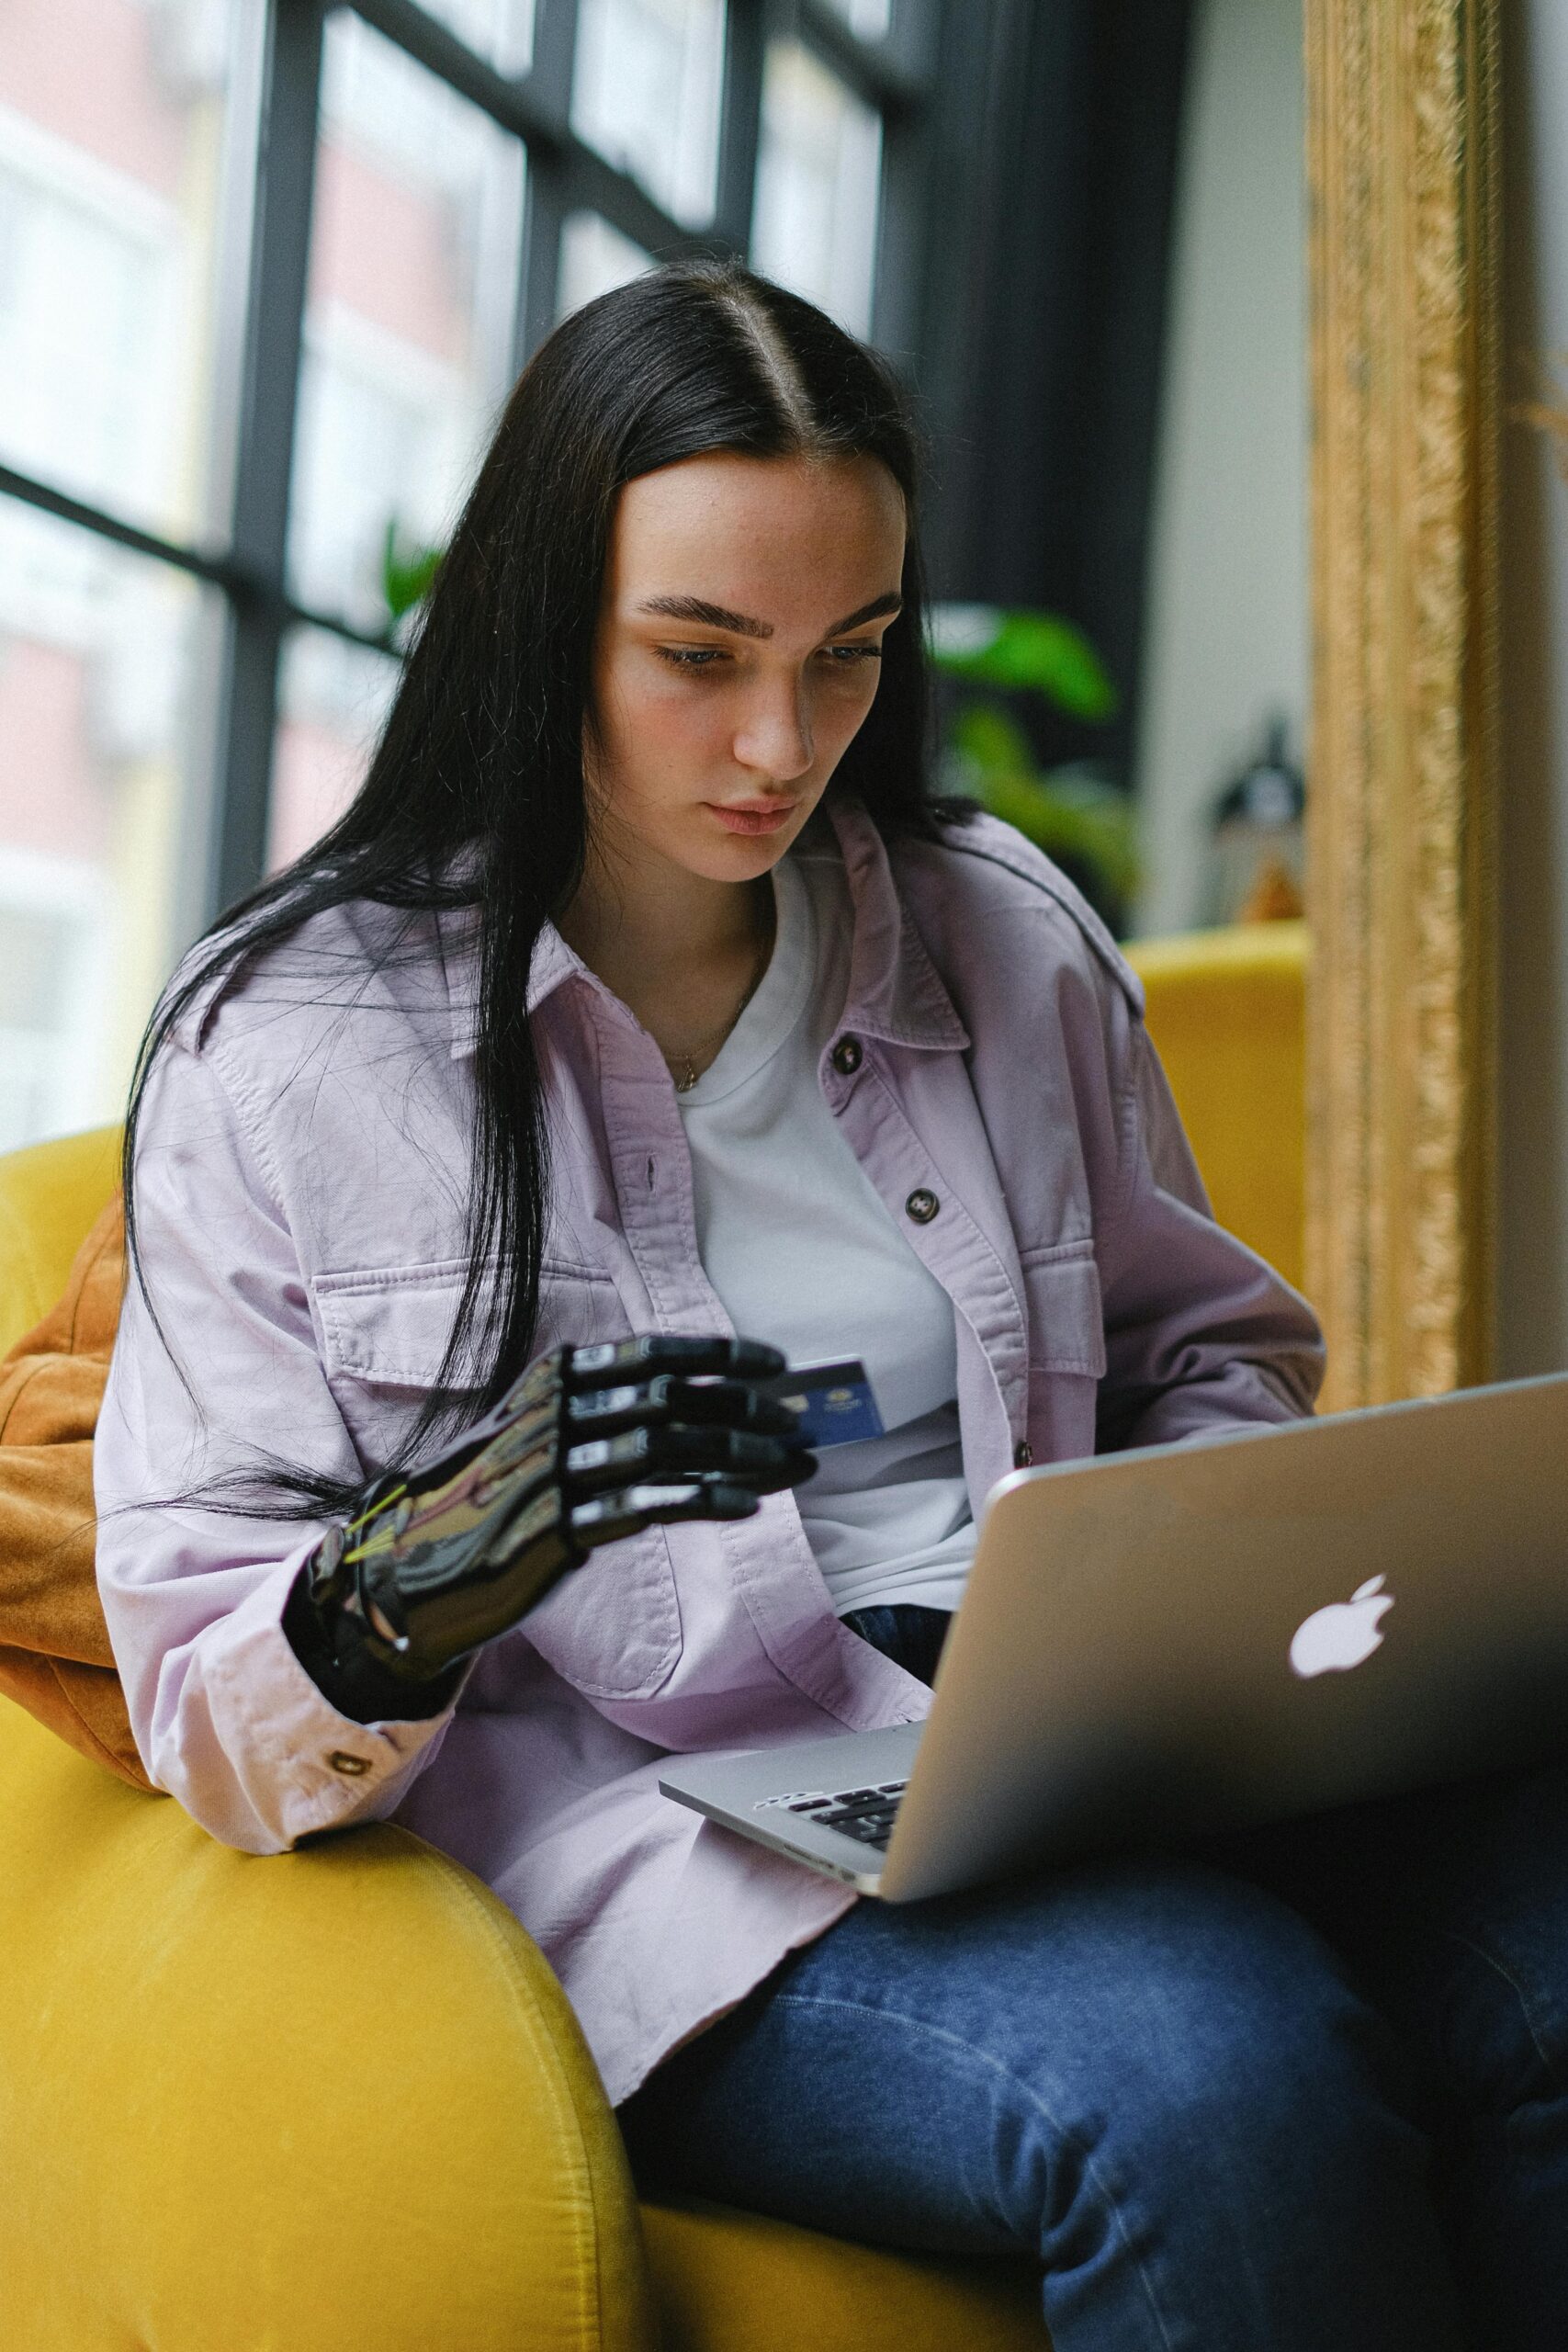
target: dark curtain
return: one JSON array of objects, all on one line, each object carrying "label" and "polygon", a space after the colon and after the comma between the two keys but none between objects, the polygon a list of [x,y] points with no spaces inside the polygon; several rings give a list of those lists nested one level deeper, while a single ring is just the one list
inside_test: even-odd
[{"label": "dark curtain", "polygon": [[1116,720],[1092,729],[1044,711],[1023,711],[1043,760],[1095,757],[1125,781],[1135,712],[1180,113],[1192,0],[963,0],[943,9],[938,106],[921,141],[931,213],[911,361],[934,451],[930,533],[935,591],[943,597],[1050,607],[1084,628],[1108,664],[1122,697]]}]

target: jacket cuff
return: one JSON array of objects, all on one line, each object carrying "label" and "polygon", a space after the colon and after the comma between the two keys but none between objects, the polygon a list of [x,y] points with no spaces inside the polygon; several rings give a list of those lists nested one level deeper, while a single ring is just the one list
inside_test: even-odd
[{"label": "jacket cuff", "polygon": [[[187,1722],[169,1770],[155,1760],[154,1777],[181,1795],[188,1780],[212,1778],[205,1763],[224,1759],[251,1820],[214,1818],[212,1805],[197,1807],[198,1817],[230,1842],[267,1851],[286,1849],[304,1837],[390,1815],[417,1774],[437,1751],[451,1716],[450,1704],[429,1719],[384,1718],[363,1724],[341,1711],[316,1685],[293,1650],[280,1623],[291,1591],[309,1555],[286,1561],[209,1633],[212,1637],[202,1667],[207,1705]],[[209,1736],[218,1753],[209,1760],[200,1752]]]},{"label": "jacket cuff", "polygon": [[424,1721],[443,1714],[456,1697],[463,1678],[464,1661],[457,1661],[430,1680],[416,1681],[392,1671],[368,1650],[353,1616],[342,1614],[333,1638],[310,1596],[308,1566],[296,1577],[282,1614],[282,1629],[297,1659],[322,1696],[339,1713],[358,1724]]}]

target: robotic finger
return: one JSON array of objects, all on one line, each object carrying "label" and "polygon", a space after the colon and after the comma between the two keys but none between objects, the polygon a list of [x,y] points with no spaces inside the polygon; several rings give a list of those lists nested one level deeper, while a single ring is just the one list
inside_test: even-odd
[{"label": "robotic finger", "polygon": [[679,1521],[733,1521],[754,1515],[760,1506],[756,1492],[721,1479],[691,1481],[679,1484],[640,1485],[602,1495],[572,1510],[570,1521],[573,1540],[586,1551],[639,1532],[653,1523]]},{"label": "robotic finger", "polygon": [[573,1489],[589,1495],[637,1479],[683,1473],[720,1475],[758,1493],[772,1492],[807,1479],[815,1473],[816,1460],[798,1442],[718,1427],[690,1427],[673,1424],[635,1427],[617,1435],[572,1445],[566,1456],[566,1476]]},{"label": "robotic finger", "polygon": [[715,1335],[642,1334],[627,1340],[571,1349],[565,1371],[565,1384],[573,1394],[603,1387],[646,1383],[665,1373],[691,1378],[728,1376],[743,1381],[770,1379],[785,1371],[787,1360],[779,1350],[757,1341]]},{"label": "robotic finger", "polygon": [[566,1416],[570,1434],[611,1436],[625,1429],[660,1423],[703,1424],[749,1430],[759,1434],[787,1437],[798,1428],[795,1415],[781,1402],[759,1396],[751,1386],[739,1381],[718,1379],[702,1381],[664,1374],[645,1383],[625,1384],[567,1396]]}]

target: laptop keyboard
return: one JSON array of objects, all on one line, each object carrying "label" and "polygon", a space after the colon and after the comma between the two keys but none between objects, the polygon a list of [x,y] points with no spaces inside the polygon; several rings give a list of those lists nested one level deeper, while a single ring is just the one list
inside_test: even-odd
[{"label": "laptop keyboard", "polygon": [[875,1786],[804,1796],[791,1801],[784,1809],[793,1814],[806,1815],[869,1847],[885,1849],[889,1843],[898,1804],[908,1783],[906,1779]]}]

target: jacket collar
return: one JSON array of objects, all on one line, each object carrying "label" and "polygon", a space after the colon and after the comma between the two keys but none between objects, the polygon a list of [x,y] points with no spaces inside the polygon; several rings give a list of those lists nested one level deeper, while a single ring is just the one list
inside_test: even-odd
[{"label": "jacket collar", "polygon": [[[842,855],[854,916],[850,977],[841,1027],[859,1035],[918,1049],[964,1050],[970,1038],[898,893],[886,843],[859,799],[831,797],[825,806]],[[438,918],[442,957],[452,1018],[452,1057],[470,1057],[477,1040],[479,967],[476,911]],[[553,923],[546,923],[536,944],[525,1001],[530,1016],[559,987],[572,979],[604,991],[604,985],[569,945]]]},{"label": "jacket collar", "polygon": [[898,892],[886,844],[858,797],[829,800],[827,811],[839,841],[854,911],[854,929],[843,1028],[860,1035],[918,1049],[964,1050],[970,1037]]}]

